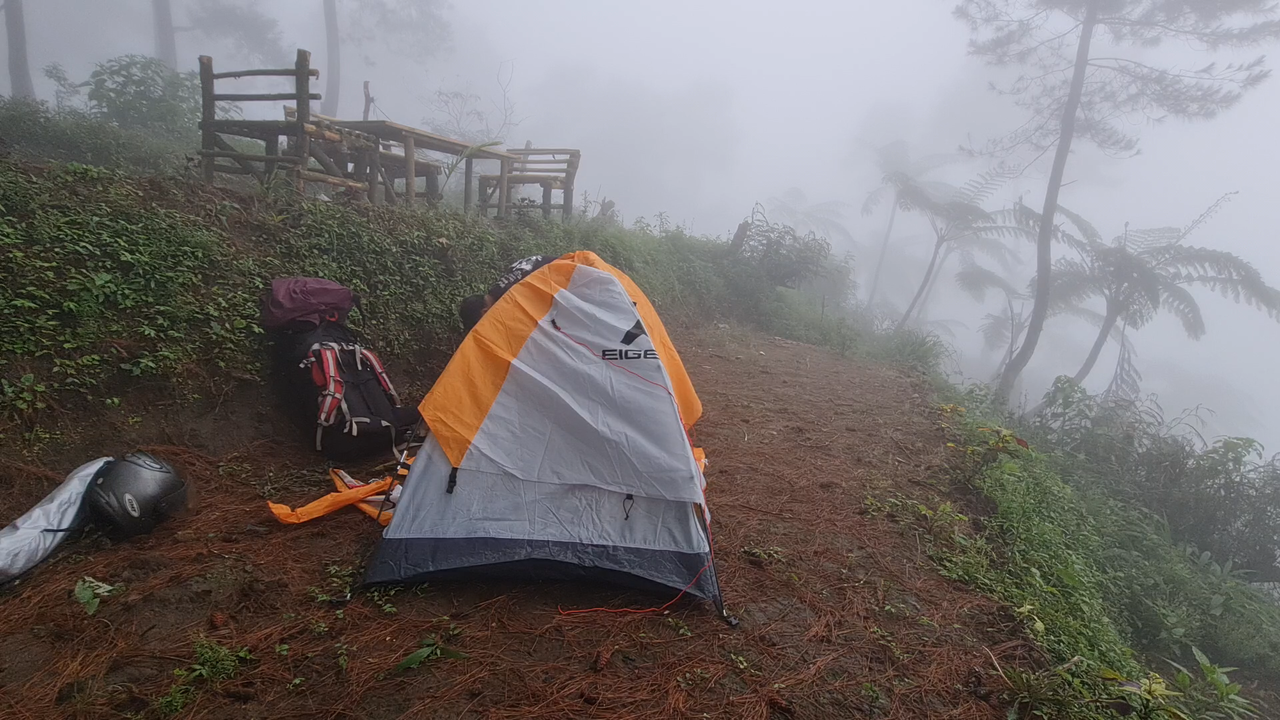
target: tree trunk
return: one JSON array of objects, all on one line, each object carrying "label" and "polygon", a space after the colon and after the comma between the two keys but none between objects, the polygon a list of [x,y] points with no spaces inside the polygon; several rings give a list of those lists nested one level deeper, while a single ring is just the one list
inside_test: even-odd
[{"label": "tree trunk", "polygon": [[924,294],[934,273],[944,243],[937,241],[924,277],[913,299],[905,312],[896,329],[900,330],[905,327]]},{"label": "tree trunk", "polygon": [[1094,0],[1087,5],[1081,31],[1069,94],[1062,115],[1058,144],[1047,188],[1037,239],[1037,280],[1034,301],[1024,342],[1002,374],[997,392],[1002,401],[1007,401],[1015,383],[1033,355],[1044,327],[1050,304],[1053,221],[1057,210],[1060,191],[1073,137],[1089,59],[1092,36],[1096,25],[1098,0]]},{"label": "tree trunk", "polygon": [[341,63],[340,56],[340,42],[337,9],[337,0],[324,0],[324,9],[326,32],[326,87],[321,106],[321,114],[330,117],[337,117],[339,103]]},{"label": "tree trunk", "polygon": [[1117,392],[1117,384],[1120,378],[1120,372],[1124,364],[1126,357],[1126,352],[1125,348],[1128,326],[1126,325],[1122,330],[1121,335],[1119,340],[1120,348],[1115,366],[1113,370],[1113,374],[1104,395],[1111,396]]},{"label": "tree trunk", "polygon": [[4,5],[8,50],[8,60],[12,97],[35,98],[34,86],[29,67],[23,8],[22,0],[8,0]]},{"label": "tree trunk", "polygon": [[1106,316],[1088,356],[1081,367],[1073,377],[1073,382],[1079,385],[1087,378],[1095,365],[1119,317],[1119,313],[1108,308]]},{"label": "tree trunk", "polygon": [[998,380],[1014,353],[1021,335],[1021,330],[1011,317],[1009,330],[1010,334],[1010,340],[996,373],[994,374],[993,381]]},{"label": "tree trunk", "polygon": [[178,67],[175,30],[173,25],[171,0],[152,0],[156,55],[160,60],[172,70],[176,71]]},{"label": "tree trunk", "polygon": [[936,268],[928,283],[928,285],[917,312],[917,317],[923,319],[927,319],[928,309],[931,303],[932,295],[938,281],[941,276],[946,265],[954,251],[953,245],[948,245],[946,251],[941,255]]},{"label": "tree trunk", "polygon": [[896,192],[891,209],[891,213],[877,262],[875,268],[867,300],[868,307],[872,307],[878,291],[881,273],[885,261],[898,208],[898,198]]}]

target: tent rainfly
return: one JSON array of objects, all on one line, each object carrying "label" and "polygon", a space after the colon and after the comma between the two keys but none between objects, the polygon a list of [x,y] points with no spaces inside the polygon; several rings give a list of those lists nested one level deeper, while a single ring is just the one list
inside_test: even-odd
[{"label": "tent rainfly", "polygon": [[450,574],[483,574],[545,578],[593,578],[711,600],[724,613],[714,567],[703,471],[706,458],[687,433],[701,415],[701,405],[680,358],[650,302],[628,277],[588,251],[568,254],[535,271],[504,294],[466,338],[419,408],[430,432],[411,467],[392,518],[367,569],[365,584],[410,583]]}]

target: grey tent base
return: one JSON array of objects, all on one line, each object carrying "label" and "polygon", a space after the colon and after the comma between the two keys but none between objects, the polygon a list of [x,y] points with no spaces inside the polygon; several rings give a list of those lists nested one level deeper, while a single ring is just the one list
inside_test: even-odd
[{"label": "grey tent base", "polygon": [[367,585],[390,584],[410,584],[451,577],[491,577],[500,579],[581,580],[605,582],[672,597],[680,591],[711,602],[720,610],[723,606],[714,568],[707,554],[555,541],[485,538],[383,538],[366,570],[363,581]]}]

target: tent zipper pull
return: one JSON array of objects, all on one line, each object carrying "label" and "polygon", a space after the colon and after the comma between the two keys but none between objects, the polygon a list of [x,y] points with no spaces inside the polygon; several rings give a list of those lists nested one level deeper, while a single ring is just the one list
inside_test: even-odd
[{"label": "tent zipper pull", "polygon": [[457,482],[457,478],[458,468],[455,467],[451,469],[446,490],[446,494],[451,494],[454,492]]},{"label": "tent zipper pull", "polygon": [[629,493],[625,497],[623,502],[624,516],[624,520],[629,520],[629,513],[634,504],[634,495]]}]

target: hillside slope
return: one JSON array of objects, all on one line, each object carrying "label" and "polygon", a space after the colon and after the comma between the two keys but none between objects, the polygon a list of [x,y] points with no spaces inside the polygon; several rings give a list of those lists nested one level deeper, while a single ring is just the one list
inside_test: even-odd
[{"label": "hillside slope", "polygon": [[[719,718],[1003,718],[1005,709],[994,706],[989,652],[1008,665],[1027,659],[1019,624],[989,599],[939,576],[917,535],[863,508],[899,495],[922,499],[942,494],[947,447],[924,379],[882,366],[854,363],[821,349],[743,332],[697,328],[676,333],[677,344],[707,409],[695,439],[709,452],[709,495],[718,569],[727,603],[742,624],[730,629],[704,604],[680,603],[667,614],[561,614],[560,609],[646,607],[661,599],[569,584],[435,584],[335,602],[377,539],[377,525],[353,509],[301,526],[281,526],[267,513],[265,497],[298,504],[327,490],[323,465],[280,427],[249,384],[218,402],[217,412],[234,419],[225,437],[201,437],[196,419],[171,419],[162,453],[178,461],[202,491],[197,514],[115,547],[91,538],[71,545],[0,600],[0,716],[18,718],[160,716],[171,710],[179,717],[544,718],[714,717]],[[150,412],[34,469],[9,460],[0,463],[0,483],[47,489],[72,467],[91,456],[117,452],[130,440],[156,441],[164,413]],[[85,575],[121,588],[90,617],[70,592]],[[427,659],[418,669],[395,670],[424,641],[435,641],[468,657]],[[173,670],[214,667],[221,658],[231,679],[176,681]],[[28,505],[30,492],[0,498],[0,517],[14,516]],[[251,659],[221,655],[200,637],[252,655]]]}]

